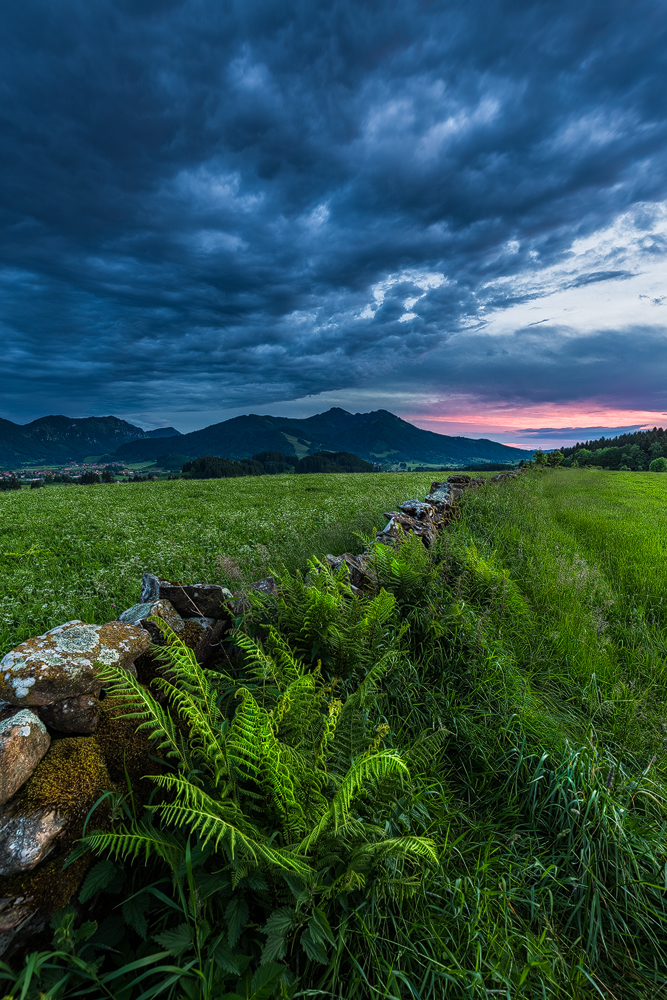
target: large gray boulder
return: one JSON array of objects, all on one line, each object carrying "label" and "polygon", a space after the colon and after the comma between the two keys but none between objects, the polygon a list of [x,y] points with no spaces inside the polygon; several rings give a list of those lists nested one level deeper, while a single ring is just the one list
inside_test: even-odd
[{"label": "large gray boulder", "polygon": [[0,721],[0,805],[4,805],[24,783],[30,776],[50,746],[51,739],[42,721],[30,709],[23,709]]},{"label": "large gray boulder", "polygon": [[129,668],[134,660],[150,647],[149,633],[135,626],[116,621],[101,625],[92,625],[76,620],[57,627],[42,635],[27,640],[8,653],[0,663],[0,699],[18,706],[41,706],[85,694],[99,694],[98,664]]}]

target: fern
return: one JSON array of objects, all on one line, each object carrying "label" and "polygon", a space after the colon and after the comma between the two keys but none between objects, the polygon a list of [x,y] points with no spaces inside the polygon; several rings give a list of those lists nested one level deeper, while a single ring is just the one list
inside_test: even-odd
[{"label": "fern", "polygon": [[302,851],[307,852],[315,845],[324,832],[330,826],[336,831],[347,822],[354,797],[366,785],[373,780],[378,781],[385,774],[399,773],[408,774],[408,768],[398,754],[390,751],[384,751],[360,758],[350,767],[326,812],[300,845]]},{"label": "fern", "polygon": [[[345,580],[312,563],[308,582],[294,577],[274,603],[274,614],[288,616],[298,628],[289,642],[274,622],[261,625],[261,639],[238,629],[233,638],[243,655],[240,677],[204,669],[181,639],[159,618],[154,618],[166,641],[157,653],[164,670],[155,683],[168,699],[166,709],[130,674],[110,667],[103,676],[128,712],[177,766],[177,772],[150,776],[158,791],[145,819],[111,831],[96,831],[85,838],[84,847],[130,862],[161,858],[169,867],[177,893],[187,878],[192,895],[187,927],[161,928],[155,939],[176,954],[194,947],[198,899],[213,899],[221,886],[228,902],[225,912],[229,935],[221,960],[225,969],[237,968],[231,948],[252,918],[241,895],[251,883],[264,887],[265,898],[292,905],[284,930],[267,924],[266,962],[293,952],[295,939],[313,962],[324,962],[333,939],[323,906],[334,906],[345,894],[372,893],[380,885],[385,898],[406,898],[420,886],[419,873],[437,860],[434,843],[403,828],[393,830],[392,809],[410,783],[409,756],[383,747],[390,734],[388,724],[372,715],[382,686],[401,661],[398,648],[404,628],[396,621],[396,598],[385,589],[369,599],[354,596]],[[211,857],[221,868],[194,878],[193,856],[202,867]],[[348,681],[331,675],[340,668]],[[350,681],[354,674],[363,678],[356,686]],[[249,613],[247,627],[257,625]],[[418,749],[413,762],[422,762]]]}]

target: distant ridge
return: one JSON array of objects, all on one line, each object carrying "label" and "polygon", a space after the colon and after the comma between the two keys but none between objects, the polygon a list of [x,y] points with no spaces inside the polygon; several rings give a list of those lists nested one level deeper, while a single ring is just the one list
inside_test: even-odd
[{"label": "distant ridge", "polygon": [[528,452],[489,440],[447,436],[423,430],[385,410],[353,414],[339,407],[301,420],[252,414],[236,417],[184,435],[171,426],[148,431],[114,416],[71,418],[60,415],[45,416],[23,426],[0,418],[0,465],[59,464],[82,460],[89,456],[111,456],[122,462],[151,461],[168,453],[191,459],[208,454],[237,459],[248,458],[262,451],[278,451],[301,458],[321,450],[353,453],[367,461],[385,464],[407,462],[436,465],[464,465],[481,462],[512,463],[529,456]]},{"label": "distant ridge", "polygon": [[60,415],[45,416],[23,426],[0,418],[0,465],[7,466],[30,464],[58,464],[82,460],[89,456],[113,455],[114,459],[125,462],[150,461],[167,454],[175,454],[190,459],[205,455],[215,455],[239,460],[264,451],[278,451],[301,458],[321,450],[353,453],[367,461],[385,464],[407,462],[436,465],[464,465],[481,462],[512,463],[529,456],[527,452],[489,440],[447,436],[423,430],[385,410],[353,414],[339,407],[301,420],[252,414],[236,417],[187,434],[180,434],[173,426],[146,431],[115,416],[71,418]]},{"label": "distant ridge", "polygon": [[181,432],[170,426],[167,426],[144,432],[145,437],[156,439],[177,436],[181,436]]},{"label": "distant ridge", "polygon": [[[80,461],[86,457],[115,451],[121,444],[147,436],[142,429],[114,416],[79,418],[71,418],[60,415],[53,415],[39,418],[23,426],[0,418],[0,464],[5,465],[64,463],[71,461]],[[179,433],[170,428],[174,434]]]},{"label": "distant ridge", "polygon": [[121,444],[114,456],[126,462],[153,460],[167,453],[176,453],[191,459],[208,454],[237,459],[248,458],[261,451],[279,451],[300,457],[322,450],[351,452],[367,461],[387,463],[410,462],[438,465],[459,465],[479,462],[512,463],[528,457],[528,452],[489,440],[447,436],[423,430],[383,409],[366,413],[352,414],[339,407],[302,420],[252,414],[237,417],[178,437],[155,440],[138,440]]}]

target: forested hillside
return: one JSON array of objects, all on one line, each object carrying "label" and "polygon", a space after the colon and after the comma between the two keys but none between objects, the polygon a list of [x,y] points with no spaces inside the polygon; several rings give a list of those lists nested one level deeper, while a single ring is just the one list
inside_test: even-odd
[{"label": "forested hillside", "polygon": [[610,469],[645,470],[649,468],[651,462],[658,458],[667,457],[667,434],[663,428],[655,427],[651,430],[625,434],[612,438],[603,437],[570,447],[562,449],[565,458],[563,465],[567,467],[576,462],[579,465],[594,465]]}]

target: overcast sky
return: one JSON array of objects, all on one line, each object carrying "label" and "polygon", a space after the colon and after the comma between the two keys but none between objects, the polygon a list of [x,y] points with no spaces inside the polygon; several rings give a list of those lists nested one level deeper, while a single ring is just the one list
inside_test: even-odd
[{"label": "overcast sky", "polygon": [[113,413],[149,428],[169,423],[185,431],[246,411],[306,416],[337,404],[356,412],[384,407],[432,430],[549,447],[616,429],[667,423],[667,23],[664,0],[560,0],[542,3],[410,0],[3,0],[0,15],[0,219],[0,415],[22,423],[51,412],[77,416]]}]

